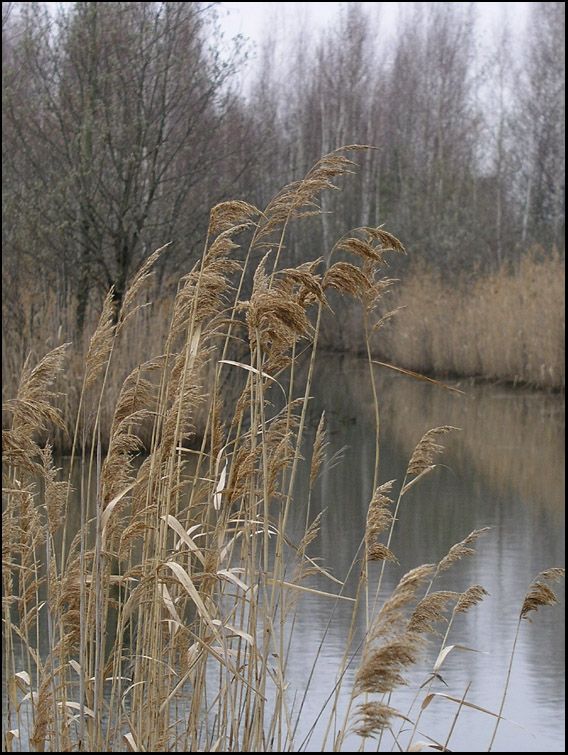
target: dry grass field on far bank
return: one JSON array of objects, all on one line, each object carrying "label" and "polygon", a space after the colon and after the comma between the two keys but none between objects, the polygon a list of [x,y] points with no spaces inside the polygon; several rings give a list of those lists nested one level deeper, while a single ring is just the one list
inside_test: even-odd
[{"label": "dry grass field on far bank", "polygon": [[[540,248],[522,256],[515,266],[507,265],[492,274],[462,276],[455,281],[448,281],[415,263],[383,301],[382,313],[396,312],[379,331],[373,343],[376,353],[394,365],[432,376],[472,377],[506,383],[526,385],[539,389],[559,391],[565,389],[565,260],[558,252],[546,253]],[[359,311],[351,307],[340,328],[331,320],[324,323],[323,341],[331,349],[364,352]]]}]

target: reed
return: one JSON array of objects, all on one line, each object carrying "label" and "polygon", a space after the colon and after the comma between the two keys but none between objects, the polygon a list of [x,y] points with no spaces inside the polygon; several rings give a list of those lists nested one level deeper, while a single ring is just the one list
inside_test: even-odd
[{"label": "reed", "polygon": [[[380,302],[379,332],[371,334],[372,348],[378,358],[402,368],[436,377],[470,377],[483,380],[531,387],[549,391],[563,391],[565,387],[565,287],[565,259],[558,251],[534,248],[521,255],[515,264],[507,264],[491,274],[477,272],[465,274],[458,278],[446,279],[443,274],[414,260],[402,274],[399,281]],[[325,318],[322,327],[322,347],[332,351],[366,353],[367,348],[362,314],[358,308],[348,305],[342,308],[340,323],[332,317]]]},{"label": "reed", "polygon": [[[326,597],[330,602],[330,622],[339,603],[350,605],[354,613],[342,664],[317,717],[327,720],[322,748],[341,749],[350,730],[363,739],[392,731],[400,719],[414,731],[406,746],[412,751],[422,748],[414,737],[420,714],[398,711],[392,699],[408,668],[420,661],[426,638],[444,618],[473,608],[486,594],[478,584],[461,593],[431,590],[439,574],[457,560],[472,554],[472,544],[482,532],[474,531],[438,562],[407,571],[390,595],[369,594],[369,562],[394,562],[390,539],[406,492],[438,465],[439,437],[454,429],[445,425],[426,432],[413,452],[402,484],[381,483],[378,449],[380,418],[371,338],[381,298],[392,282],[384,273],[385,254],[402,252],[401,244],[383,229],[361,228],[339,240],[326,268],[319,259],[291,268],[284,266],[286,236],[291,223],[317,208],[320,195],[354,167],[352,146],[323,157],[303,180],[284,188],[262,212],[243,202],[227,202],[213,208],[201,260],[180,281],[166,327],[161,309],[140,308],[159,249],[133,280],[118,319],[113,312],[110,292],[84,354],[81,388],[73,401],[76,420],[67,428],[62,416],[71,399],[58,394],[67,383],[66,346],[58,346],[23,370],[14,398],[5,402],[3,549],[3,637],[8,697],[2,737],[6,751],[214,751],[239,752],[298,751],[308,745],[316,722],[308,720],[303,743],[297,736],[304,705],[289,699],[286,671],[293,641],[298,594]],[[358,300],[364,312],[377,439],[375,487],[359,551],[353,554],[352,571],[361,571],[355,594],[309,554],[322,520],[307,513],[304,536],[297,542],[288,534],[299,465],[308,464],[309,495],[326,460],[325,422],[323,416],[307,459],[304,439],[322,318],[332,290]],[[57,430],[68,433],[72,468],[67,479],[61,479],[45,438]],[[77,533],[69,527],[72,469],[79,472],[80,527]],[[154,353],[141,354],[136,335],[140,327],[149,328],[160,344]],[[551,590],[539,583],[522,614],[554,601]],[[359,664],[346,709],[340,709],[339,691],[347,686],[347,668]],[[366,609],[367,629],[362,644],[352,631],[360,607]],[[328,580],[329,590],[315,590],[307,581],[314,573]],[[433,674],[454,646],[447,645],[451,619]],[[310,680],[316,672],[320,651],[311,662]],[[235,259],[236,246],[243,247],[242,262]],[[305,367],[305,381],[297,375],[301,361]],[[244,297],[250,267],[252,286]],[[462,696],[459,710],[472,704]]]},{"label": "reed", "polygon": [[565,331],[565,260],[556,250],[548,253],[536,248],[525,253],[514,266],[504,266],[491,275],[470,275],[450,284],[440,275],[418,268],[408,274],[390,299],[389,308],[400,308],[398,315],[387,323],[380,335],[379,353],[396,365],[438,376],[470,376],[505,382],[525,384],[544,389],[563,390],[565,386],[565,358],[564,353]]}]

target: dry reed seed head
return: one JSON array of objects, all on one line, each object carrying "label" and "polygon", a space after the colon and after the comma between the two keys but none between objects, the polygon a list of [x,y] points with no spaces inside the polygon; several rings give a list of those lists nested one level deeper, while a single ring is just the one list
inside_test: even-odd
[{"label": "dry reed seed head", "polygon": [[367,561],[386,561],[398,564],[398,560],[394,553],[385,545],[381,543],[375,542],[367,544],[366,555]]},{"label": "dry reed seed head", "polygon": [[178,335],[186,330],[192,314],[194,307],[195,286],[198,275],[198,271],[195,268],[190,274],[181,279],[181,284],[175,296],[172,319],[168,336],[168,343],[173,342]]},{"label": "dry reed seed head", "polygon": [[347,262],[340,261],[333,264],[326,272],[324,276],[322,286],[325,291],[328,288],[334,288],[340,292],[349,294],[355,298],[362,300],[367,296],[372,289],[373,284],[369,277],[359,268]]},{"label": "dry reed seed head", "polygon": [[32,473],[37,472],[37,465],[34,459],[39,453],[39,447],[30,436],[33,432],[33,428],[28,425],[24,428],[16,430],[2,430],[2,459],[3,463],[14,468]]},{"label": "dry reed seed head", "polygon": [[274,288],[264,292],[253,293],[251,300],[248,304],[246,317],[249,328],[249,336],[251,344],[255,344],[258,336],[262,350],[269,356],[275,348],[278,355],[284,350],[292,347],[300,337],[308,336],[312,329],[303,307],[290,297]]},{"label": "dry reed seed head", "polygon": [[139,538],[143,541],[147,537],[155,530],[155,525],[148,520],[156,515],[156,507],[152,506],[137,513],[132,519],[130,523],[121,531],[118,549],[118,556],[120,560],[125,560],[130,556],[136,540]]},{"label": "dry reed seed head", "polygon": [[332,250],[332,254],[336,251],[343,251],[354,255],[362,260],[363,264],[362,272],[368,277],[372,284],[366,292],[364,297],[367,308],[375,307],[385,290],[393,283],[392,279],[377,279],[379,268],[386,266],[385,252],[404,252],[402,244],[393,236],[380,228],[361,227],[354,230],[350,235],[339,240]]},{"label": "dry reed seed head", "polygon": [[315,261],[302,264],[295,268],[284,269],[276,272],[277,282],[284,294],[292,295],[300,305],[305,307],[309,303],[318,301],[324,302],[324,295],[321,283],[321,277],[315,274],[315,270],[319,264],[320,260]]},{"label": "dry reed seed head", "polygon": [[135,313],[136,309],[133,305],[139,293],[146,282],[152,276],[152,269],[157,261],[165,250],[170,246],[171,242],[152,252],[148,258],[144,261],[128,286],[122,303],[117,330],[121,330],[126,321]]},{"label": "dry reed seed head", "polygon": [[17,555],[22,565],[26,566],[33,563],[35,556],[35,549],[45,542],[46,533],[44,524],[38,508],[35,504],[34,489],[24,486],[17,480],[11,484],[9,492],[3,488],[6,510],[3,514],[3,524],[8,521],[7,533],[3,533],[2,546],[8,560],[11,555]]},{"label": "dry reed seed head", "polygon": [[144,442],[140,436],[143,429],[147,425],[149,421],[155,419],[156,413],[147,409],[141,408],[121,419],[118,423],[113,425],[111,435],[109,446],[109,450],[115,448],[122,454],[134,454],[144,447]]},{"label": "dry reed seed head", "polygon": [[273,417],[267,421],[268,431],[264,439],[270,444],[275,444],[290,431],[294,431],[299,428],[300,420],[304,399],[301,397],[292,400],[283,406],[281,410]]},{"label": "dry reed seed head", "polygon": [[[103,508],[106,508],[113,499],[124,491],[127,486],[131,483],[134,476],[133,456],[143,449],[144,445],[138,436],[128,432],[116,433],[111,440],[110,448],[103,463],[101,479],[102,483],[102,494]],[[110,520],[113,526],[109,530],[110,535],[118,524],[118,519],[115,514]],[[125,496],[119,503],[120,510],[130,501],[130,497]]]},{"label": "dry reed seed head", "polygon": [[371,227],[367,227],[363,230],[368,234],[369,238],[379,242],[382,251],[392,251],[401,253],[405,253],[405,249],[399,239],[379,226],[375,228]]},{"label": "dry reed seed head", "polygon": [[290,219],[300,217],[307,212],[312,215],[315,200],[322,191],[337,188],[331,179],[353,171],[356,163],[343,156],[336,153],[332,153],[320,159],[309,172],[305,178],[287,185],[268,205],[265,211],[266,222],[260,229],[257,235],[257,242],[269,236]]},{"label": "dry reed seed head", "polygon": [[379,277],[375,276],[374,283],[374,287],[377,292],[379,297],[383,295],[388,289],[392,288],[395,284],[399,282],[399,279],[386,277]]},{"label": "dry reed seed head", "polygon": [[309,526],[298,546],[297,551],[300,554],[304,553],[309,545],[317,538],[321,525],[321,521],[323,517],[323,512],[319,512],[313,521]]},{"label": "dry reed seed head", "polygon": [[231,476],[230,487],[227,491],[230,504],[242,497],[249,488],[256,469],[257,460],[260,458],[261,449],[259,446],[253,451],[250,446],[250,439],[243,441],[237,450],[236,450],[231,468]]},{"label": "dry reed seed head", "polygon": [[212,421],[210,452],[212,458],[217,459],[226,443],[225,428],[223,418],[226,414],[225,409],[225,405],[220,387],[218,387],[215,393],[211,407],[211,413],[213,414]]},{"label": "dry reed seed head", "polygon": [[345,251],[363,259],[371,261],[375,263],[384,264],[384,259],[380,251],[380,250],[375,249],[369,241],[360,239],[355,237],[350,237],[342,239],[338,242],[335,248],[338,251]]},{"label": "dry reed seed head", "polygon": [[18,607],[19,611],[19,628],[24,636],[28,633],[34,630],[37,624],[41,608],[41,604],[37,605],[37,592],[46,580],[42,579],[33,585],[33,589],[28,589],[29,595],[23,597]]},{"label": "dry reed seed head", "polygon": [[270,277],[266,272],[266,267],[268,259],[273,251],[270,248],[259,262],[253,275],[253,284],[252,288],[253,294],[260,291],[263,292],[269,290]]},{"label": "dry reed seed head", "polygon": [[298,183],[295,192],[291,193],[289,207],[293,212],[292,217],[296,217],[298,212],[306,208],[312,208],[316,202],[316,198],[325,190],[337,190],[338,188],[331,180],[340,174],[332,169],[327,170],[323,169],[307,177]]},{"label": "dry reed seed head", "polygon": [[528,614],[542,606],[550,606],[558,604],[558,600],[553,590],[543,583],[539,582],[534,582],[530,587],[526,595],[522,606],[521,613],[521,618],[527,618]]},{"label": "dry reed seed head", "polygon": [[202,324],[220,313],[224,308],[228,300],[228,295],[231,289],[230,277],[242,268],[240,262],[219,257],[209,260],[202,270],[197,264],[192,271],[182,279],[182,285],[175,298],[171,328],[168,337],[170,341],[182,332],[185,332],[192,321],[196,325]]},{"label": "dry reed seed head", "polygon": [[[81,559],[80,555],[75,554],[73,558],[69,558],[66,566],[62,573],[59,595],[59,602],[57,606],[58,611],[62,614],[72,611],[78,611],[80,607],[81,577]],[[91,567],[94,556],[92,550],[84,554],[84,567],[85,572]]]},{"label": "dry reed seed head", "polygon": [[106,295],[97,327],[90,341],[86,359],[85,388],[89,388],[97,379],[102,370],[108,362],[111,352],[116,329],[115,322],[114,287],[112,287]]},{"label": "dry reed seed head", "polygon": [[428,468],[432,466],[436,455],[440,454],[444,451],[444,447],[434,441],[437,437],[458,429],[452,426],[441,426],[429,430],[425,433],[417,445],[410,460],[407,470],[407,475],[417,475],[423,472]]},{"label": "dry reed seed head", "polygon": [[[218,258],[225,258],[240,247],[231,237],[232,233],[235,229],[231,229],[224,232],[216,238],[208,249],[205,256],[205,265]],[[239,226],[239,230],[243,229],[243,226]]]},{"label": "dry reed seed head", "polygon": [[[271,373],[290,364],[286,352],[302,337],[306,337],[314,331],[305,312],[306,296],[300,304],[298,294],[291,290],[291,284],[303,282],[304,288],[309,281],[310,288],[314,290],[320,285],[315,276],[306,270],[285,271],[288,277],[277,281],[276,285],[270,287],[270,277],[264,272],[268,253],[259,264],[254,276],[253,289],[250,301],[239,304],[238,309],[245,309],[250,343],[256,345],[258,341],[268,361],[265,366]],[[311,292],[306,289],[310,297]]]},{"label": "dry reed seed head", "polygon": [[275,347],[273,348],[265,365],[265,371],[272,375],[277,375],[281,372],[287,370],[293,362],[293,357],[290,353],[286,351],[287,346],[283,346],[280,351]]},{"label": "dry reed seed head", "polygon": [[325,411],[323,411],[320,418],[316,432],[314,441],[310,471],[310,487],[313,487],[324,459],[326,451],[328,445],[325,418]]},{"label": "dry reed seed head", "polygon": [[[260,461],[263,446],[267,456],[267,473],[266,486],[270,496],[276,495],[278,487],[277,478],[293,461],[296,455],[295,442],[295,435],[299,422],[297,414],[301,401],[294,401],[286,407],[268,423],[264,433],[262,446],[257,447],[259,452],[255,457]],[[258,468],[259,477],[263,472],[263,467],[259,463]],[[286,416],[289,409],[290,417]]]},{"label": "dry reed seed head", "polygon": [[[274,448],[269,451],[268,459],[267,482],[267,488],[269,496],[276,496],[281,486],[278,486],[277,482],[279,475],[291,465],[296,457],[295,436],[290,432],[285,435]],[[282,492],[281,496],[286,496]]]},{"label": "dry reed seed head", "polygon": [[374,146],[369,144],[355,144],[344,145],[336,149],[333,153],[350,152],[364,152],[375,151],[378,149]]},{"label": "dry reed seed head", "polygon": [[70,344],[66,343],[52,350],[45,355],[36,366],[32,368],[28,365],[23,369],[20,380],[17,393],[17,398],[23,401],[32,401],[40,399],[49,387],[54,381],[57,375],[62,369],[66,352]]},{"label": "dry reed seed head", "polygon": [[238,200],[232,200],[219,203],[212,208],[210,212],[210,218],[208,231],[210,235],[216,235],[230,229],[235,226],[242,225],[248,221],[253,220],[262,214],[259,209],[244,201]]},{"label": "dry reed seed head", "polygon": [[275,203],[273,206],[266,209],[267,220],[259,229],[256,235],[256,240],[254,247],[258,249],[265,249],[272,242],[276,243],[276,233],[286,221],[291,210],[289,203],[280,205]]},{"label": "dry reed seed head", "polygon": [[33,436],[51,425],[65,430],[65,425],[60,411],[54,407],[52,403],[59,395],[49,390],[63,366],[65,355],[70,344],[66,343],[48,352],[33,369],[28,365],[23,369],[19,383],[16,398],[6,401],[3,405],[3,411],[12,414],[12,425],[10,431],[3,431],[3,454],[5,442],[8,456],[28,467],[33,467],[33,457],[37,451]]},{"label": "dry reed seed head", "polygon": [[57,470],[53,464],[52,447],[49,443],[41,450],[41,455],[45,487],[44,498],[46,506],[48,523],[48,527],[50,534],[54,534],[63,521],[67,497],[69,490],[69,482],[63,481],[57,481]]},{"label": "dry reed seed head", "polygon": [[176,451],[177,447],[191,441],[195,436],[195,427],[193,423],[196,408],[203,402],[203,394],[197,386],[190,386],[184,392],[183,398],[178,395],[166,413],[159,443],[158,454],[161,463],[165,463]]},{"label": "dry reed seed head", "polygon": [[[20,456],[24,462],[24,448],[31,455],[27,461],[31,464],[37,448],[34,438],[35,434],[46,430],[50,425],[61,429],[65,432],[66,428],[61,411],[49,402],[56,399],[57,394],[45,391],[42,398],[26,400],[17,399],[6,402],[4,409],[10,411],[13,417],[13,430],[6,433],[6,439],[7,451],[13,453],[14,457]],[[14,447],[14,443],[21,443],[20,454]]]},{"label": "dry reed seed head", "polygon": [[392,692],[395,688],[406,685],[406,681],[402,674],[405,669],[415,664],[424,643],[417,633],[405,632],[393,639],[387,641],[382,645],[364,653],[362,663],[355,677],[355,694],[373,693],[384,694]]},{"label": "dry reed seed head", "polygon": [[429,594],[422,599],[415,608],[408,623],[408,631],[411,632],[437,634],[435,627],[436,624],[446,620],[445,613],[449,602],[459,600],[460,594],[452,591],[437,591]]},{"label": "dry reed seed head", "polygon": [[266,209],[266,221],[260,228],[256,235],[254,249],[264,249],[271,245],[281,245],[283,237],[283,227],[291,220],[296,220],[321,214],[321,209],[312,199],[313,195],[321,192],[323,188],[335,188],[328,182],[324,183],[319,182],[313,187],[304,186],[303,192],[282,195]]},{"label": "dry reed seed head", "polygon": [[385,602],[376,618],[373,622],[367,640],[366,649],[373,647],[375,643],[383,640],[407,634],[407,621],[405,613],[409,606],[414,600],[418,590],[433,573],[434,565],[426,564],[418,567],[408,572],[402,577],[390,596]]},{"label": "dry reed seed head", "polygon": [[135,516],[141,509],[145,507],[148,499],[153,497],[155,492],[155,487],[157,483],[156,476],[151,474],[154,461],[154,455],[150,453],[143,461],[137,471],[131,495],[132,509],[132,516]]},{"label": "dry reed seed head", "polygon": [[394,562],[398,562],[393,553],[383,544],[378,542],[378,537],[392,526],[393,519],[393,515],[389,507],[394,503],[386,494],[391,491],[394,480],[385,483],[377,488],[370,503],[367,515],[365,536],[366,550],[366,557],[368,561],[380,560]]},{"label": "dry reed seed head", "polygon": [[369,505],[366,527],[367,532],[370,537],[374,537],[380,534],[390,527],[393,520],[393,516],[389,509],[394,501],[386,494],[391,492],[395,480],[391,480],[377,487]]},{"label": "dry reed seed head", "polygon": [[367,738],[379,733],[383,730],[390,727],[392,719],[396,717],[405,718],[399,711],[380,702],[368,702],[359,705],[357,708],[357,717],[353,729],[355,733],[362,737]]},{"label": "dry reed seed head", "polygon": [[52,695],[53,683],[50,669],[46,667],[41,677],[38,693],[32,732],[30,738],[30,743],[36,751],[41,752],[45,751],[45,742],[48,735],[49,727],[52,722],[52,714],[53,710]]},{"label": "dry reed seed head", "polygon": [[221,312],[224,305],[228,300],[226,295],[231,291],[230,277],[241,270],[241,263],[235,260],[230,260],[226,258],[217,258],[207,263],[202,272],[198,284],[197,298],[195,306],[198,323]]},{"label": "dry reed seed head", "polygon": [[425,564],[414,568],[405,574],[400,580],[395,592],[398,591],[408,593],[413,596],[418,588],[423,584],[425,580],[431,576],[434,571],[435,566],[432,564]]},{"label": "dry reed seed head", "polygon": [[204,372],[203,367],[207,352],[199,341],[199,333],[195,333],[195,343],[188,346],[191,353],[182,352],[176,356],[169,381],[172,393],[170,406],[166,408],[159,446],[160,458],[162,462],[168,458],[171,453],[175,451],[176,446],[194,435],[195,430],[192,421],[198,408],[205,402],[206,398],[202,385]]},{"label": "dry reed seed head", "polygon": [[239,426],[243,419],[245,414],[250,407],[251,399],[250,390],[247,383],[236,402],[231,423],[231,429]]},{"label": "dry reed seed head", "polygon": [[329,309],[329,306],[323,290],[322,281],[322,275],[317,272],[322,262],[322,257],[310,262],[295,268],[301,272],[305,271],[308,277],[304,278],[299,287],[297,297],[300,304],[305,307],[318,303]]},{"label": "dry reed seed head", "polygon": [[140,367],[136,367],[125,380],[123,384],[115,407],[111,435],[115,432],[119,424],[125,419],[130,416],[136,415],[139,411],[143,411],[156,407],[157,399],[157,387],[154,383],[142,377],[141,371]]},{"label": "dry reed seed head", "polygon": [[541,572],[537,575],[536,579],[550,581],[554,582],[559,581],[565,578],[565,568],[554,567]]},{"label": "dry reed seed head", "polygon": [[383,315],[373,324],[372,328],[372,332],[376,332],[390,321],[394,317],[401,311],[406,307],[403,306],[399,306]]},{"label": "dry reed seed head", "polygon": [[[47,576],[38,577],[36,581],[35,574],[33,576],[28,570],[27,573],[22,573],[21,577],[20,592],[20,603],[19,607],[20,615],[28,611],[32,601],[35,603],[39,591],[48,580]],[[55,566],[54,557],[52,556],[49,567],[47,570],[51,577],[53,575]],[[50,585],[50,591],[47,599],[51,601],[52,597],[55,597],[52,585]],[[55,605],[54,601],[51,605]]]},{"label": "dry reed seed head", "polygon": [[197,372],[196,367],[197,363],[202,367],[204,360],[203,347],[201,335],[201,330],[197,328],[197,332],[193,334],[193,338],[183,345],[182,351],[173,355],[173,362],[168,380],[168,398],[172,403],[179,394],[184,389],[184,385],[190,377],[193,378]]},{"label": "dry reed seed head", "polygon": [[558,568],[554,568],[543,571],[538,575],[530,586],[523,603],[521,610],[520,617],[524,619],[532,612],[543,606],[550,606],[558,604],[558,598],[552,589],[540,580],[545,579],[552,581],[558,581],[564,577],[564,569]]},{"label": "dry reed seed head", "polygon": [[[386,277],[379,277],[379,269],[369,270],[366,262],[363,266],[363,271],[372,283],[371,287],[363,298],[366,309],[369,314],[373,313],[379,306],[385,294],[398,280]],[[385,321],[392,317],[397,310],[402,308],[400,306],[390,314],[384,315]],[[376,330],[380,325],[376,324],[373,329]]]},{"label": "dry reed seed head", "polygon": [[458,561],[467,556],[475,555],[475,549],[470,546],[477,541],[479,537],[489,531],[492,528],[486,527],[471,532],[464,540],[452,546],[446,555],[438,564],[437,569],[438,573],[445,571]]},{"label": "dry reed seed head", "polygon": [[454,609],[454,613],[465,613],[480,603],[489,593],[480,585],[473,585],[460,595],[458,600]]},{"label": "dry reed seed head", "polygon": [[308,178],[313,175],[318,175],[322,172],[327,175],[335,176],[354,171],[352,169],[357,167],[357,163],[343,155],[339,154],[339,151],[353,151],[366,149],[365,145],[353,145],[351,146],[343,147],[337,150],[322,156],[308,174]]},{"label": "dry reed seed head", "polygon": [[9,565],[12,559],[12,553],[17,553],[17,544],[20,538],[20,529],[17,523],[15,508],[14,497],[10,495],[5,495],[5,507],[2,513],[2,561],[6,570],[5,574],[9,573]]}]

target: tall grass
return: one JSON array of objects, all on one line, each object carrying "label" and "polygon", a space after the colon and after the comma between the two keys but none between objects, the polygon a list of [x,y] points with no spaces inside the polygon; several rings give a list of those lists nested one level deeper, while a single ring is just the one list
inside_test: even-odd
[{"label": "tall grass", "polygon": [[[23,322],[5,317],[3,342],[4,348],[3,397],[10,397],[16,394],[21,373],[28,361],[38,361],[47,350],[68,342],[65,371],[55,376],[53,404],[60,412],[65,428],[50,428],[50,439],[57,453],[70,453],[74,433],[68,431],[79,420],[77,444],[79,448],[91,442],[95,415],[101,431],[101,441],[106,445],[110,437],[115,408],[125,379],[152,354],[160,354],[168,333],[172,303],[157,295],[157,287],[149,280],[139,297],[141,307],[125,328],[121,328],[114,337],[112,368],[106,378],[105,389],[102,394],[94,386],[88,385],[84,400],[82,394],[85,364],[89,349],[90,336],[97,327],[100,314],[93,305],[88,312],[88,327],[81,338],[76,337],[73,315],[75,302],[71,301],[59,307],[55,294],[47,292],[40,303],[22,302]],[[202,430],[205,424],[206,406],[198,410],[195,420],[197,427]],[[100,399],[100,411],[79,411],[82,399],[92,408]],[[147,443],[151,437],[151,423],[146,422],[144,439]],[[41,442],[47,441],[47,433],[42,433]],[[3,420],[6,427],[6,415]]]},{"label": "tall grass", "polygon": [[[321,321],[331,289],[360,301],[368,340],[369,379],[376,380],[370,339],[382,295],[392,282],[383,274],[385,254],[402,252],[400,242],[382,229],[360,228],[339,241],[326,268],[319,259],[289,269],[285,263],[286,230],[298,218],[315,212],[320,193],[333,187],[333,180],[354,168],[347,149],[323,157],[303,180],[284,188],[262,212],[243,202],[228,202],[213,208],[201,261],[180,280],[167,329],[156,324],[164,339],[158,351],[140,358],[113,398],[113,415],[103,423],[107,392],[113,389],[113,371],[134,340],[139,304],[157,252],[133,280],[117,323],[109,293],[86,351],[76,421],[67,429],[52,386],[65,371],[66,345],[59,346],[23,369],[15,395],[3,406],[10,420],[4,435],[3,587],[4,646],[8,695],[3,734],[5,750],[106,751],[296,751],[306,745],[298,736],[304,706],[287,695],[287,667],[299,594],[328,597],[332,609],[339,600],[352,606],[353,620],[341,664],[318,717],[326,722],[321,749],[341,750],[349,732],[380,739],[387,728],[414,751],[423,747],[417,741],[420,712],[437,693],[422,690],[422,707],[398,711],[392,698],[407,668],[420,661],[425,641],[442,619],[449,621],[432,673],[437,675],[452,647],[448,642],[454,615],[473,609],[486,593],[477,584],[462,593],[436,590],[436,579],[459,559],[470,556],[482,530],[467,534],[441,560],[407,571],[390,596],[382,595],[382,575],[397,555],[389,548],[406,493],[435,469],[449,425],[428,430],[413,451],[401,484],[382,481],[377,441],[374,492],[352,569],[361,574],[354,594],[308,554],[321,520],[307,516],[304,537],[293,542],[287,530],[300,464],[309,464],[310,487],[314,485],[325,457],[326,435],[323,416],[307,458],[303,442]],[[69,478],[61,481],[45,436],[57,427],[68,432],[72,452]],[[538,607],[556,602],[548,583],[562,574],[554,570],[541,574],[522,605],[519,621]],[[68,528],[72,470],[80,464],[80,530]],[[353,659],[360,664],[345,707],[339,703]],[[353,630],[359,610],[365,611],[367,629],[361,648]],[[325,593],[310,587],[307,578],[315,572],[330,582]],[[380,566],[379,585],[372,590],[368,575],[374,561]],[[240,384],[238,394],[222,389],[227,372]],[[253,286],[245,298],[243,286],[249,266],[254,264]],[[300,358],[309,362],[305,382],[296,376]],[[375,390],[373,411],[379,440],[381,416]],[[238,243],[244,245],[243,264],[232,257]],[[457,692],[458,711],[473,704]],[[401,722],[410,726],[411,736],[401,734]],[[307,662],[316,674],[318,657]],[[234,342],[245,357],[235,358]],[[305,732],[316,722],[301,722]]]},{"label": "tall grass", "polygon": [[401,309],[381,334],[380,352],[397,365],[434,375],[473,376],[513,383],[523,383],[546,389],[565,389],[565,263],[558,253],[543,255],[541,250],[535,249],[523,256],[513,270],[506,265],[491,276],[470,276],[451,286],[440,276],[419,269],[406,277],[390,300],[390,307]]}]

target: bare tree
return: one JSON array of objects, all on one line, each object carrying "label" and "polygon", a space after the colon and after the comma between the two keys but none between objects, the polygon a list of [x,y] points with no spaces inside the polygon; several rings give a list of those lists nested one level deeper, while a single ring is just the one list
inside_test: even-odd
[{"label": "bare tree", "polygon": [[[5,107],[18,161],[34,169],[18,179],[28,207],[27,220],[42,218],[36,234],[52,260],[59,260],[62,277],[77,295],[77,326],[81,331],[91,288],[114,286],[116,304],[119,309],[128,276],[150,249],[166,241],[184,239],[184,255],[203,224],[209,204],[223,192],[223,163],[233,147],[227,144],[225,120],[232,115],[235,98],[227,85],[235,67],[236,55],[224,58],[207,42],[210,9],[197,3],[99,3],[77,3],[71,12],[61,14],[56,23],[35,3],[24,9],[22,37],[15,50],[13,64],[5,73]],[[21,74],[31,83],[33,97],[21,97]],[[16,155],[8,158],[16,172]]]},{"label": "bare tree", "polygon": [[514,124],[517,198],[522,209],[521,234],[524,245],[537,241],[543,244],[563,246],[564,228],[565,179],[565,4],[556,2],[533,3],[527,34],[527,53],[516,88],[517,100]]}]

